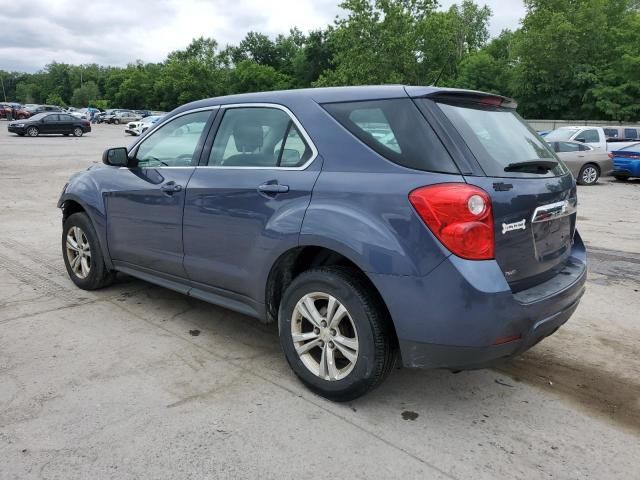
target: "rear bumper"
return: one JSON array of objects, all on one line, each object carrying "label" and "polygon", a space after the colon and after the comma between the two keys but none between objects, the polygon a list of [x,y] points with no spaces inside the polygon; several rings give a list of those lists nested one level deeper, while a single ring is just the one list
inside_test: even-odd
[{"label": "rear bumper", "polygon": [[586,254],[583,244],[577,231],[572,253],[563,272],[546,282],[513,295],[495,261],[475,262],[449,257],[425,278],[370,275],[388,306],[395,325],[404,367],[461,369],[483,368],[490,365],[497,360],[518,355],[553,333],[571,317],[585,291],[586,273]]},{"label": "rear bumper", "polygon": [[614,161],[614,166],[612,174],[613,175],[635,177],[640,177],[640,160],[627,160],[623,161]]}]

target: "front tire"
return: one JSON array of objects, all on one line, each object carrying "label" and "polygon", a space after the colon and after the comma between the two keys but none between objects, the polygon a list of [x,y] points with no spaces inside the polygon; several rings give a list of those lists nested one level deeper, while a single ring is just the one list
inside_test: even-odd
[{"label": "front tire", "polygon": [[628,176],[618,175],[614,175],[614,177],[617,181],[624,182],[628,181],[629,179],[629,177]]},{"label": "front tire", "polygon": [[317,394],[334,401],[345,402],[362,396],[380,384],[389,373],[395,362],[395,339],[385,307],[360,273],[352,269],[340,267],[324,267],[309,270],[296,277],[286,290],[281,301],[278,318],[280,342],[288,362],[294,372],[307,387]]},{"label": "front tire", "polygon": [[76,286],[85,290],[93,290],[105,287],[112,283],[115,274],[107,269],[94,227],[85,213],[75,213],[68,217],[63,225],[62,240],[62,250],[65,266],[69,276]]},{"label": "front tire", "polygon": [[120,120],[118,119],[114,119],[113,122],[113,124],[118,125],[120,124]]},{"label": "front tire", "polygon": [[593,164],[586,164],[581,167],[579,172],[577,182],[581,185],[594,185],[598,181],[600,174],[599,168]]},{"label": "front tire", "polygon": [[39,131],[37,127],[32,127],[34,126],[30,127],[26,130],[26,134],[30,137],[36,137],[39,135]]},{"label": "front tire", "polygon": [[76,137],[80,137],[82,136],[84,132],[83,132],[82,128],[78,127],[75,127],[73,131],[73,135]]}]

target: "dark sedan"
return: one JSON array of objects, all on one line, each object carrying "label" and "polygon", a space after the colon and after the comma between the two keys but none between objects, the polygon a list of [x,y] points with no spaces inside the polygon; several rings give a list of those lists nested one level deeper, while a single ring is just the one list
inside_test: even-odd
[{"label": "dark sedan", "polygon": [[35,137],[41,134],[53,134],[72,135],[79,137],[91,131],[90,123],[86,120],[77,118],[64,113],[40,113],[28,119],[11,122],[8,125],[8,131],[16,134],[22,136],[26,135],[31,137]]}]

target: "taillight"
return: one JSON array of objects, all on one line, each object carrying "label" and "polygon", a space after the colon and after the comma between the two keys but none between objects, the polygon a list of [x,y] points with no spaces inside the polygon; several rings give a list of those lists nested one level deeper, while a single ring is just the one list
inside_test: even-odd
[{"label": "taillight", "polygon": [[613,154],[609,152],[608,154],[608,158],[611,159],[613,159]]},{"label": "taillight", "polygon": [[472,260],[484,260],[494,258],[495,247],[492,210],[490,197],[484,190],[471,185],[460,183],[449,183],[418,188],[409,194],[409,200],[419,215],[431,231],[451,252],[460,257]]}]

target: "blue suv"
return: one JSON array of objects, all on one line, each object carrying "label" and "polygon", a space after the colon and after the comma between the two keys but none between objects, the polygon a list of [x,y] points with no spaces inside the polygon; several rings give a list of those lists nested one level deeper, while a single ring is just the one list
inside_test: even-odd
[{"label": "blue suv", "polygon": [[301,90],[236,95],[193,102],[174,110],[129,147],[105,150],[102,164],[72,176],[57,203],[63,212],[62,252],[70,279],[81,289],[95,289],[108,285],[118,271],[278,325],[281,345],[292,370],[314,392],[340,402],[363,395],[381,382],[397,362],[406,367],[461,369],[480,368],[524,351],[557,330],[573,314],[585,289],[586,250],[576,228],[576,185],[567,168],[516,112],[513,100],[487,93],[430,87],[376,86]]}]

